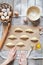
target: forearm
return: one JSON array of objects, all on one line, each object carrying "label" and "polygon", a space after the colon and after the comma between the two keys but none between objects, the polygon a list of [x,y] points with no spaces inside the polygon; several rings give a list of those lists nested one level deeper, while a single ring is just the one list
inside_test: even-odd
[{"label": "forearm", "polygon": [[0,65],[8,65],[9,63],[9,61],[7,60],[5,61]]}]

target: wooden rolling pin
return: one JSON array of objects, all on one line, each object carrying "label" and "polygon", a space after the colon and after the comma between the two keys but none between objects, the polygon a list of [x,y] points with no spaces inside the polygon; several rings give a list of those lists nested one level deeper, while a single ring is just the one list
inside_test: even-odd
[{"label": "wooden rolling pin", "polygon": [[9,30],[11,25],[9,22],[8,25],[3,33],[2,41],[1,39],[0,42],[0,51],[1,49],[2,48],[7,36]]}]

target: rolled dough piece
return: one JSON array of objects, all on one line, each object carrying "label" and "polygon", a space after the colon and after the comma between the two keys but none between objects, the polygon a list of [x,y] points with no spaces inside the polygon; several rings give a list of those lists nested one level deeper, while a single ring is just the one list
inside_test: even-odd
[{"label": "rolled dough piece", "polygon": [[13,43],[7,43],[6,46],[10,47],[14,47],[16,45]]},{"label": "rolled dough piece", "polygon": [[25,40],[26,40],[30,38],[26,35],[23,35],[19,38]]},{"label": "rolled dough piece", "polygon": [[32,37],[34,38],[31,38],[32,43],[33,42],[37,42],[38,41],[37,37]]},{"label": "rolled dough piece", "polygon": [[22,32],[24,31],[20,28],[16,28],[15,31],[16,32]]},{"label": "rolled dough piece", "polygon": [[33,30],[31,29],[26,29],[26,32],[31,33],[33,33]]},{"label": "rolled dough piece", "polygon": [[12,40],[17,38],[15,37],[17,36],[12,35],[11,35],[7,38]]},{"label": "rolled dough piece", "polygon": [[20,42],[16,44],[17,46],[22,47],[24,46],[24,43],[22,42]]}]

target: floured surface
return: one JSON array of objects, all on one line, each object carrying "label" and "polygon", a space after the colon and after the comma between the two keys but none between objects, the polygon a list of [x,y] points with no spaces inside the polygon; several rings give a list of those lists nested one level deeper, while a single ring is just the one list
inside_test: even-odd
[{"label": "floured surface", "polygon": [[[16,43],[23,42],[24,44],[24,46],[22,47],[17,46],[17,50],[29,50],[32,45],[34,45],[34,50],[37,43],[35,43],[29,40],[33,37],[37,37],[39,40],[39,31],[38,27],[32,27],[21,25],[23,26],[19,26],[15,25],[17,26],[12,26],[10,30],[9,29],[9,33],[8,36],[10,35],[14,35],[18,38],[13,40],[8,39],[8,37],[7,38],[5,44],[3,48],[5,49],[9,49],[10,48],[6,46],[6,44],[11,42],[15,44],[16,45],[18,44]],[[20,39],[21,34],[22,35],[26,35],[30,38],[26,40],[24,40]],[[35,33],[29,33],[25,32],[26,29],[30,28],[29,29],[31,28],[34,32]],[[22,31],[24,32],[15,32],[15,29],[18,28],[18,27],[24,30]]]}]

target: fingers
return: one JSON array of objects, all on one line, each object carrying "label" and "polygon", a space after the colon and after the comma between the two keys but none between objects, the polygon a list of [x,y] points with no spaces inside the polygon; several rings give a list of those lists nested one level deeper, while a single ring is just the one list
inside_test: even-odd
[{"label": "fingers", "polygon": [[19,65],[21,65],[22,64],[20,59],[19,61]]},{"label": "fingers", "polygon": [[16,53],[16,47],[14,47],[13,49],[12,47],[12,52],[15,57]]},{"label": "fingers", "polygon": [[15,51],[16,49],[16,47],[14,47],[13,46],[12,51]]},{"label": "fingers", "polygon": [[13,53],[16,52],[16,47],[13,47],[11,50]]},{"label": "fingers", "polygon": [[19,64],[20,65],[24,63],[26,59],[26,55],[23,51],[20,55]]},{"label": "fingers", "polygon": [[15,56],[16,54],[16,47],[13,47],[12,50],[11,48],[8,56],[10,55]]},{"label": "fingers", "polygon": [[16,55],[14,55],[14,61],[16,59]]},{"label": "fingers", "polygon": [[20,55],[22,59],[26,59],[26,55],[25,52],[21,52],[21,55]]},{"label": "fingers", "polygon": [[9,62],[13,61],[16,57],[16,47],[12,47],[14,48],[10,49],[8,56],[8,58]]},{"label": "fingers", "polygon": [[19,65],[21,65],[22,64],[21,57],[19,60]]}]

